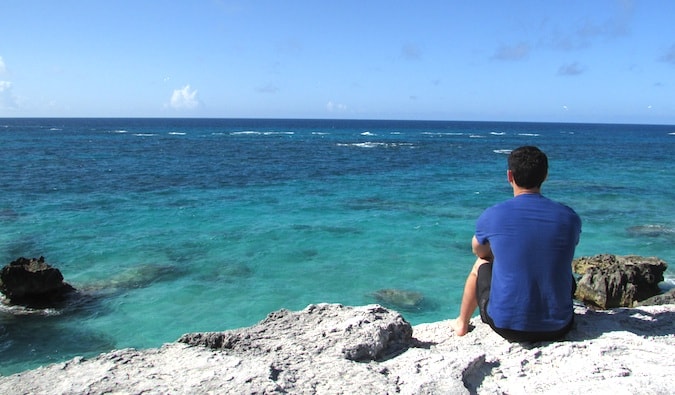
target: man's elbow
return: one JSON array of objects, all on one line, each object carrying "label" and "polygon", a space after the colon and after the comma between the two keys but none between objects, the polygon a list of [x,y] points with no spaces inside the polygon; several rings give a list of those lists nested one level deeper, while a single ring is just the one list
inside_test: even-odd
[{"label": "man's elbow", "polygon": [[491,251],[475,251],[474,249],[474,254],[479,258],[489,261],[493,261],[493,255]]},{"label": "man's elbow", "polygon": [[472,250],[473,254],[479,258],[487,260],[492,261],[493,255],[488,241],[484,244],[480,244],[474,235],[472,242]]}]

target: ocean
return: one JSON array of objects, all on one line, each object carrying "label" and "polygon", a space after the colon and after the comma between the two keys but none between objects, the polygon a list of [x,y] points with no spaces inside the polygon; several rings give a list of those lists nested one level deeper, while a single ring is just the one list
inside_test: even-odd
[{"label": "ocean", "polygon": [[[0,119],[0,262],[2,266],[20,257],[45,257],[84,298],[64,308],[36,311],[0,306],[0,374],[5,375],[82,355],[88,357],[117,348],[155,348],[188,332],[225,330],[253,325],[277,309],[299,310],[313,303],[327,302],[357,305],[380,303],[398,310],[412,325],[454,318],[458,313],[464,280],[473,262],[470,243],[476,218],[487,207],[512,196],[506,177],[506,158],[511,149],[524,145],[537,145],[549,155],[550,171],[542,193],[575,209],[584,221],[576,257],[605,253],[657,256],[671,264],[662,287],[675,287],[675,126],[580,124],[412,121],[225,119]],[[415,303],[407,304],[379,298],[393,293],[384,289],[411,292]]]}]

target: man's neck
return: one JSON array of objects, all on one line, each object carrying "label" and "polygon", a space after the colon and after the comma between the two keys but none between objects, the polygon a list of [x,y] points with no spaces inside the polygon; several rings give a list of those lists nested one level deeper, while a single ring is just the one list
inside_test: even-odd
[{"label": "man's neck", "polygon": [[514,197],[521,195],[528,194],[541,194],[541,189],[540,187],[534,188],[522,188],[513,183],[513,191]]}]

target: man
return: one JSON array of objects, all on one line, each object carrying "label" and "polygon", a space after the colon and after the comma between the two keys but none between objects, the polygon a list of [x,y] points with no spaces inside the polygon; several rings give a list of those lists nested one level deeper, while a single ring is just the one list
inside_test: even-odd
[{"label": "man", "polygon": [[458,336],[464,336],[469,330],[469,320],[478,306],[482,321],[490,325],[493,330],[509,341],[536,341],[555,340],[565,335],[571,328],[573,321],[573,304],[572,297],[576,284],[572,273],[571,264],[581,231],[581,219],[571,208],[544,197],[541,193],[541,186],[548,173],[548,160],[545,154],[536,147],[524,146],[512,151],[508,159],[507,179],[513,189],[513,198],[486,209],[477,220],[475,234],[472,240],[472,249],[477,258],[466,282],[459,316],[451,326]]}]

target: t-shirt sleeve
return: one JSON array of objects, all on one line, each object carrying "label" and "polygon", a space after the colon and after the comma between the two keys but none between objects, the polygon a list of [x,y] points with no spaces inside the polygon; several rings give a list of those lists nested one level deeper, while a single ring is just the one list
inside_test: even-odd
[{"label": "t-shirt sleeve", "polygon": [[480,245],[485,245],[488,240],[488,227],[489,223],[487,214],[488,210],[485,210],[479,217],[476,222],[475,236]]},{"label": "t-shirt sleeve", "polygon": [[576,237],[575,241],[575,245],[579,245],[578,244],[580,240],[580,236],[582,231],[582,222],[580,217],[577,213],[572,210],[574,214],[575,218],[574,217],[576,227],[576,231],[575,235]]}]

